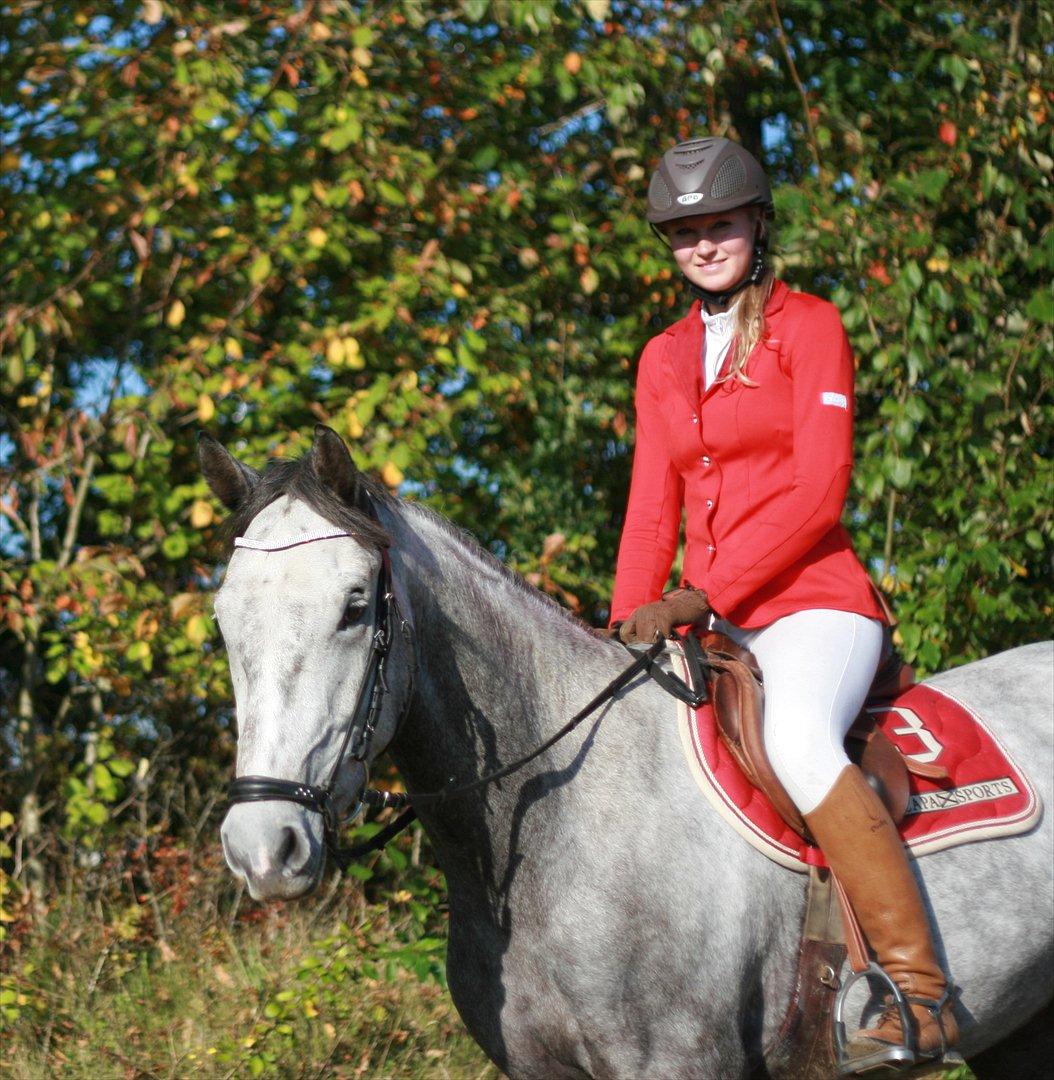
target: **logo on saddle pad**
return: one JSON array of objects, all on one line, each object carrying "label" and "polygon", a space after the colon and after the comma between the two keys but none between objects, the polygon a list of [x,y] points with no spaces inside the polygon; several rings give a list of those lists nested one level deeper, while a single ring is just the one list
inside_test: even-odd
[{"label": "logo on saddle pad", "polygon": [[912,794],[909,799],[906,815],[911,815],[946,810],[975,803],[996,801],[1001,798],[1019,794],[1020,790],[1011,777],[1003,777],[990,780],[944,790]]},{"label": "logo on saddle pad", "polygon": [[867,710],[871,715],[895,713],[905,721],[904,726],[894,728],[887,732],[888,735],[915,735],[925,748],[922,752],[909,753],[907,748],[898,744],[898,748],[905,756],[921,763],[933,763],[941,754],[944,747],[925,726],[921,718],[912,710],[898,706],[885,705]]}]

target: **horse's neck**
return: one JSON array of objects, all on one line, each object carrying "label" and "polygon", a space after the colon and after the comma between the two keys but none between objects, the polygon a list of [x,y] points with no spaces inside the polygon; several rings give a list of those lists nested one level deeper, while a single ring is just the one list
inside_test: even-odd
[{"label": "horse's neck", "polygon": [[400,522],[392,556],[406,569],[401,576],[413,612],[420,670],[419,712],[423,708],[429,726],[440,726],[477,751],[467,761],[463,753],[449,764],[459,776],[474,767],[491,768],[493,754],[500,751],[503,761],[518,751],[525,751],[552,732],[572,702],[582,703],[581,687],[594,683],[591,672],[614,669],[610,648],[538,594],[534,594],[493,560],[468,545],[451,528],[430,515],[409,508]]},{"label": "horse's neck", "polygon": [[[530,591],[493,560],[466,544],[452,529],[429,514],[408,507],[388,526],[394,534],[393,559],[397,578],[407,593],[414,620],[419,673],[410,717],[392,752],[412,791],[428,791],[473,780],[528,753],[566,721],[627,663],[628,659],[564,615],[556,606]],[[453,846],[457,835],[481,828],[480,819],[507,820],[526,781],[581,746],[589,724],[569,738],[556,759],[548,755],[523,771],[475,796],[453,801],[426,817],[439,847],[448,828]],[[500,825],[487,844],[503,849]],[[494,849],[493,856],[500,861],[504,851]],[[573,794],[564,790],[563,805]]]}]

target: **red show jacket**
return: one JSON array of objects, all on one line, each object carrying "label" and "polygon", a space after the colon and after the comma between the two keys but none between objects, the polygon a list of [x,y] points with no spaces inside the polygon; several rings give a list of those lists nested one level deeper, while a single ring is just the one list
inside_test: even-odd
[{"label": "red show jacket", "polygon": [[840,520],[851,474],[854,362],[838,311],[833,304],[777,282],[765,310],[767,333],[750,356],[746,372],[757,387],[732,378],[702,390],[704,328],[697,301],[686,316],[649,341],[640,360],[636,393],[637,427],[631,486],[618,558],[611,615],[612,622],[625,619],[637,606],[658,599],[666,586],[679,537],[682,508],[687,516],[683,580],[706,591],[714,611],[742,628],[759,627],[799,610],[825,608],[849,611],[886,621],[868,574],[856,556]]}]

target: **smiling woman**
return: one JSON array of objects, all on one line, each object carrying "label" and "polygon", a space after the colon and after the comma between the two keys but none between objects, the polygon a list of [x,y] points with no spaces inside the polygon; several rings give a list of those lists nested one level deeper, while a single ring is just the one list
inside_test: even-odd
[{"label": "smiling woman", "polygon": [[[764,745],[773,768],[849,897],[880,963],[911,1005],[911,1030],[904,1030],[903,1013],[892,1010],[848,1043],[852,1070],[940,1056],[957,1038],[946,978],[934,949],[922,899],[888,812],[844,751],[844,737],[862,707],[889,640],[887,613],[841,522],[852,467],[854,362],[845,331],[834,305],[777,283],[765,260],[773,204],[764,170],[748,151],[725,138],[702,138],[679,144],[664,155],[650,182],[647,219],[668,242],[696,303],[686,317],[649,342],[641,359],[637,388],[637,437],[631,486],[610,614],[624,642],[650,641],[685,624],[717,629],[756,655],[765,679]],[[686,540],[682,589],[663,598],[684,515]]]}]

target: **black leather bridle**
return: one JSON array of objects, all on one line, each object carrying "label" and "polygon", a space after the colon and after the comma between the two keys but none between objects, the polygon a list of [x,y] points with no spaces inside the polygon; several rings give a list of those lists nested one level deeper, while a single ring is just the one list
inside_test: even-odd
[{"label": "black leather bridle", "polygon": [[[383,798],[388,793],[367,791],[369,761],[375,732],[388,688],[386,677],[387,664],[397,624],[410,652],[409,682],[403,712],[399,719],[400,726],[412,699],[414,676],[414,646],[411,624],[401,612],[394,592],[390,558],[386,550],[381,552],[382,564],[377,580],[374,608],[374,629],[365,672],[351,717],[329,776],[324,784],[318,785],[259,775],[236,777],[228,786],[228,804],[276,800],[294,802],[322,816],[324,827],[324,842],[330,854],[343,870],[358,853],[357,849],[341,849],[340,830],[343,824],[356,816],[363,802],[389,806],[393,800]],[[353,809],[343,817],[338,811],[335,800],[335,784],[346,759],[364,766],[363,784],[352,803]]]},{"label": "black leather bridle", "polygon": [[[691,679],[690,685],[660,669],[655,661],[667,644],[662,638],[648,647],[559,730],[526,755],[465,785],[412,795],[368,788],[368,767],[374,734],[388,688],[385,672],[397,622],[411,656],[405,704],[396,729],[401,726],[412,700],[416,657],[412,626],[400,610],[394,590],[389,554],[384,550],[375,594],[374,631],[364,677],[336,759],[326,783],[318,785],[259,775],[239,776],[228,784],[228,805],[271,800],[291,801],[323,816],[325,848],[341,870],[361,856],[381,848],[417,816],[413,804],[438,804],[474,793],[516,771],[555,745],[644,671],[669,693],[696,708],[707,699],[702,671],[704,657],[694,634],[682,639]],[[362,806],[409,808],[369,841],[350,848],[340,846],[340,828],[357,815]],[[348,813],[341,816],[335,804],[335,785],[346,757],[364,766],[364,779]]]}]

